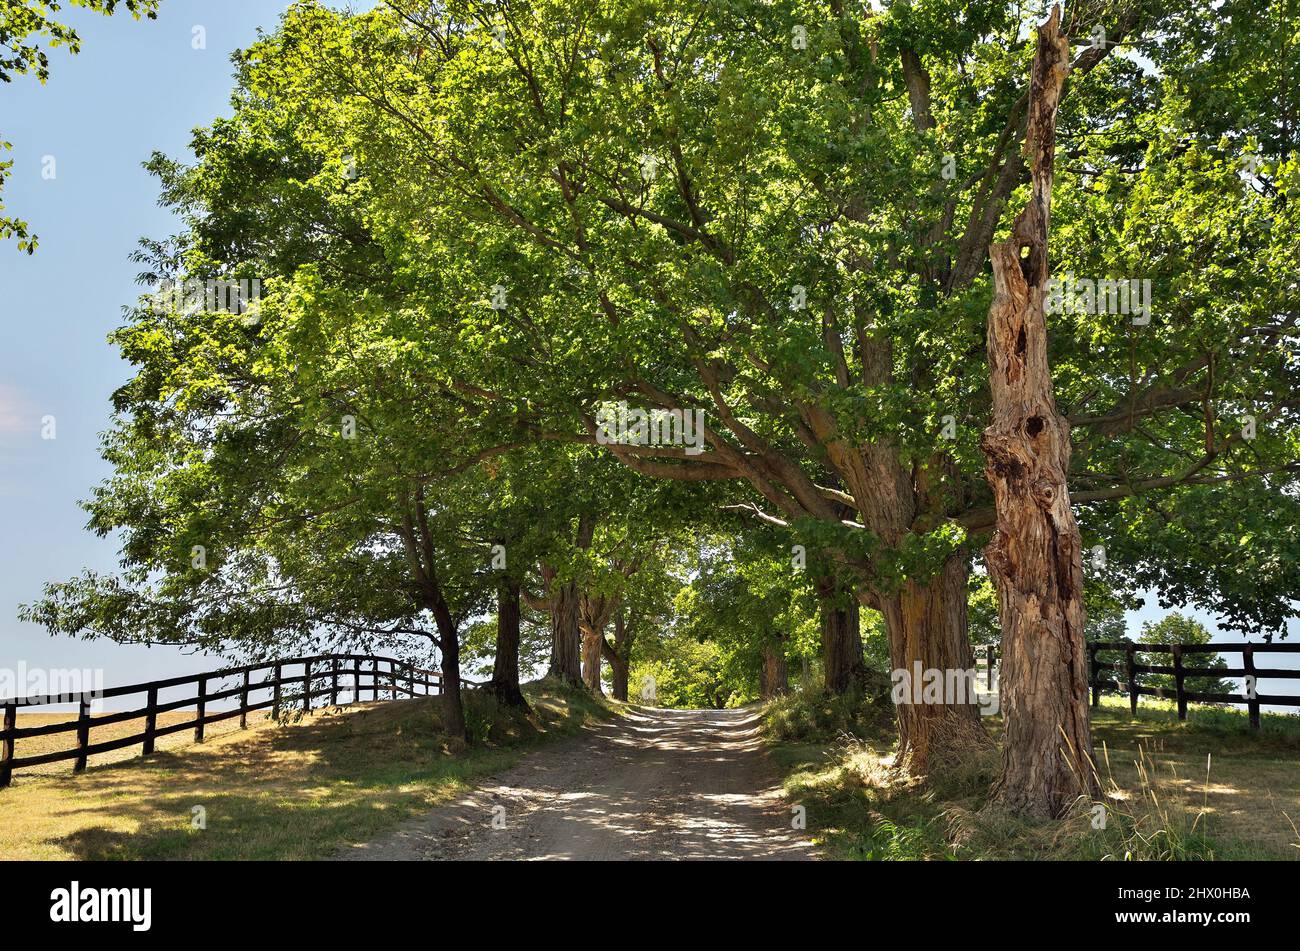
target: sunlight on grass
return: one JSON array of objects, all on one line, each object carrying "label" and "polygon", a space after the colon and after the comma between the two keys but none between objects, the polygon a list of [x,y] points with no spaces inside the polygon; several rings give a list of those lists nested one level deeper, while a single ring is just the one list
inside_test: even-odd
[{"label": "sunlight on grass", "polygon": [[[863,860],[942,859],[1300,859],[1300,838],[1294,820],[1300,813],[1300,717],[1264,714],[1261,731],[1249,731],[1244,711],[1192,706],[1187,722],[1178,722],[1173,704],[1143,704],[1132,719],[1125,698],[1105,698],[1093,721],[1098,774],[1106,794],[1104,828],[1091,802],[1083,802],[1061,823],[1028,823],[985,809],[988,790],[1000,770],[997,752],[978,755],[961,766],[920,782],[891,769],[890,737],[860,727],[871,718],[786,698],[774,705],[768,732],[774,755],[786,773],[785,786],[789,800],[806,806],[810,831],[831,857]],[[990,717],[989,729],[1001,726]]]},{"label": "sunlight on grass", "polygon": [[[326,709],[291,725],[260,724],[206,742],[89,770],[80,776],[15,776],[14,786],[0,792],[0,859],[308,859],[326,857],[344,844],[369,839],[465,789],[470,779],[510,766],[522,750],[550,736],[570,733],[592,720],[613,715],[613,707],[585,695],[539,684],[525,687],[534,712],[526,718],[498,708],[492,698],[475,691],[466,695],[467,714],[486,742],[462,751],[437,732],[436,703],[424,699]],[[207,829],[193,828],[195,806],[204,809]]]}]

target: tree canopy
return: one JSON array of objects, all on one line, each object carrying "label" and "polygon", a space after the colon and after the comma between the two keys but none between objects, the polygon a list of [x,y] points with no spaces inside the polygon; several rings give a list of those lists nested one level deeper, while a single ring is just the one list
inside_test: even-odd
[{"label": "tree canopy", "polygon": [[[145,281],[260,281],[256,307],[217,312],[145,301],[114,339],[137,371],[120,393],[105,453],[118,472],[91,499],[92,528],[124,531],[125,577],[56,584],[28,614],[56,629],[269,644],[281,634],[434,633],[446,666],[498,580],[484,547],[502,539],[526,553],[498,598],[550,615],[552,674],[575,682],[581,640],[622,675],[636,658],[605,639],[637,557],[675,539],[690,577],[678,602],[691,621],[669,633],[705,667],[761,668],[801,656],[815,614],[825,688],[843,694],[865,684],[861,610],[884,630],[891,669],[971,667],[971,628],[987,637],[993,605],[974,565],[997,523],[982,436],[993,412],[990,309],[998,305],[989,246],[1017,238],[1011,213],[1055,199],[1050,239],[1020,266],[1053,281],[1028,303],[1047,312],[1044,352],[1068,450],[1066,480],[1086,550],[1103,552],[1107,583],[1211,609],[1241,629],[1276,634],[1297,613],[1297,230],[1294,30],[1269,0],[1226,0],[1211,17],[1188,0],[1092,0],[1035,30],[1046,11],[998,0],[897,0],[875,7],[789,0],[390,3],[356,14],[301,0],[273,30],[237,56],[232,114],[195,133],[193,162],[156,156],[150,164],[186,229],[142,248]],[[988,742],[973,701],[898,707],[899,761],[920,772]],[[1059,108],[1043,99],[1044,37],[1064,45]],[[1023,148],[1030,125],[1053,132],[1046,151]],[[209,552],[205,574],[190,563],[196,545]],[[610,434],[611,406],[632,428]],[[667,558],[645,577],[672,577]]]}]

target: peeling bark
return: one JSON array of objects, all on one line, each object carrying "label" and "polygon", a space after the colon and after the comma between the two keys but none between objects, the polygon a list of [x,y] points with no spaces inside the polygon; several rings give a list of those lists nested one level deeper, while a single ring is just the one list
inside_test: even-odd
[{"label": "peeling bark", "polygon": [[1071,452],[1069,423],[1056,408],[1048,359],[1044,300],[1049,271],[1047,254],[1057,106],[1069,65],[1068,40],[1059,33],[1060,10],[1058,6],[1038,32],[1038,45],[1033,67],[1026,138],[1033,188],[1031,201],[1015,220],[1010,238],[990,247],[996,294],[988,315],[987,342],[992,394],[992,422],[982,435],[986,478],[994,493],[997,529],[984,554],[999,595],[1003,660],[1000,689],[1005,728],[1002,774],[992,793],[993,803],[1015,814],[1044,818],[1060,816],[1080,795],[1096,795],[1088,708],[1080,532],[1071,509],[1066,480]]}]

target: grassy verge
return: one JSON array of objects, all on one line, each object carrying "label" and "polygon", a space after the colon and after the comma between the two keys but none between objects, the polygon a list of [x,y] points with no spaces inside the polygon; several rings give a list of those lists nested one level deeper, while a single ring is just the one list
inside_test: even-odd
[{"label": "grassy verge", "polygon": [[[0,859],[313,859],[327,856],[346,843],[368,840],[464,790],[472,779],[510,766],[523,751],[551,737],[577,732],[584,724],[616,715],[614,706],[580,692],[569,692],[543,682],[524,687],[534,713],[527,717],[498,708],[494,699],[475,690],[466,694],[468,724],[475,743],[467,749],[454,749],[438,731],[434,702],[422,699],[323,710],[293,725],[258,724],[245,731],[224,734],[202,745],[162,751],[153,756],[90,769],[80,776],[15,776],[15,785],[0,792]],[[201,807],[206,828],[196,828],[196,807]]]},{"label": "grassy verge", "polygon": [[[859,702],[847,717],[839,704],[794,696],[770,705],[766,719],[768,739],[784,772],[789,801],[806,805],[809,829],[830,858],[865,860],[916,859],[1300,859],[1300,717],[1265,714],[1260,732],[1249,731],[1243,711],[1193,706],[1185,723],[1178,722],[1172,704],[1144,703],[1136,718],[1130,718],[1126,699],[1105,698],[1093,721],[1098,772],[1106,793],[1104,815],[1085,802],[1064,822],[1035,824],[1016,820],[983,808],[1000,764],[994,752],[922,782],[902,778],[890,769],[892,739],[886,704]],[[995,733],[1001,724],[989,717],[989,729]]]}]

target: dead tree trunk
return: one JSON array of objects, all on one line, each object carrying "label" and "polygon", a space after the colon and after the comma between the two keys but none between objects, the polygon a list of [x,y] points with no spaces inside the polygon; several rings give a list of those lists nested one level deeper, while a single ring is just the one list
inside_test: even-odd
[{"label": "dead tree trunk", "polygon": [[996,294],[988,316],[987,341],[992,393],[992,422],[980,440],[986,456],[986,477],[994,494],[998,528],[984,555],[999,594],[1003,663],[999,689],[1005,727],[1002,775],[993,791],[993,803],[1018,815],[1058,817],[1081,795],[1096,795],[1088,708],[1080,534],[1068,500],[1067,477],[1071,449],[1069,424],[1056,408],[1048,360],[1044,299],[1049,271],[1048,244],[1057,106],[1069,65],[1069,41],[1059,33],[1060,10],[1058,6],[1039,30],[1030,91],[1026,146],[1032,173],[1032,198],[1014,222],[1011,237],[990,247]]}]

